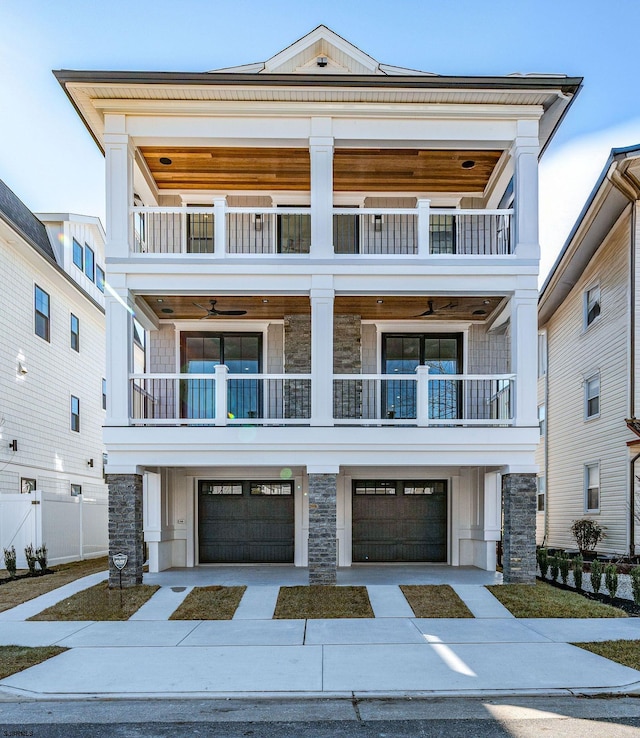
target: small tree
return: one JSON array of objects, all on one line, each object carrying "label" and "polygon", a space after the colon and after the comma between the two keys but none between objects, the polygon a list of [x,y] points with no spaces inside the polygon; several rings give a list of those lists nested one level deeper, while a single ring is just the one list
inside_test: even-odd
[{"label": "small tree", "polygon": [[4,555],[4,559],[5,567],[9,574],[10,578],[14,578],[16,574],[17,568],[17,561],[16,554],[14,546],[11,546],[9,549],[5,548],[3,549]]},{"label": "small tree", "polygon": [[558,577],[559,571],[559,564],[558,557],[559,556],[555,555],[550,557],[549,558],[552,582],[556,582]]},{"label": "small tree", "polygon": [[29,544],[25,549],[25,555],[27,562],[28,569],[31,576],[35,576],[37,572],[36,573],[36,568],[37,558],[32,544]]},{"label": "small tree", "polygon": [[605,584],[611,598],[615,598],[618,586],[618,578],[617,569],[615,564],[608,564],[605,569]]},{"label": "small tree", "polygon": [[595,550],[596,546],[605,536],[604,527],[599,525],[596,521],[587,518],[579,519],[574,521],[571,527],[571,531],[575,539],[581,554]]},{"label": "small tree", "polygon": [[635,605],[640,605],[640,567],[634,567],[630,572],[633,597]]},{"label": "small tree", "polygon": [[573,570],[574,584],[577,591],[582,591],[583,569],[583,560],[582,556],[576,556],[572,562],[573,566]]},{"label": "small tree", "polygon": [[537,560],[541,575],[542,579],[545,579],[547,575],[549,567],[549,560],[548,553],[546,548],[539,548],[537,551]]},{"label": "small tree", "polygon": [[558,555],[558,563],[562,582],[565,586],[567,583],[570,567],[570,560],[567,554],[563,553],[563,554]]},{"label": "small tree", "polygon": [[598,593],[600,590],[602,582],[603,566],[599,560],[595,559],[595,560],[591,562],[591,568],[590,581],[594,592]]},{"label": "small tree", "polygon": [[45,573],[47,569],[48,556],[48,552],[45,544],[43,544],[38,548],[36,549],[35,553],[39,567],[40,567],[41,575]]}]

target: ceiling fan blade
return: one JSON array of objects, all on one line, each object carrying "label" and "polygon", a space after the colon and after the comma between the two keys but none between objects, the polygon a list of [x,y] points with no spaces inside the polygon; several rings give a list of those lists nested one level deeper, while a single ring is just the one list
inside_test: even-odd
[{"label": "ceiling fan blade", "polygon": [[199,308],[208,312],[211,309],[209,308],[197,303],[191,303],[195,306]]},{"label": "ceiling fan blade", "polygon": [[205,320],[216,317],[216,315],[212,313],[210,313],[206,315],[201,317],[200,320]]},{"label": "ceiling fan blade", "polygon": [[213,310],[213,314],[217,315],[221,315],[238,316],[246,315],[247,311],[245,310]]},{"label": "ceiling fan blade", "polygon": [[428,309],[424,312],[415,317],[425,317],[430,316],[435,314],[435,311],[433,307],[433,301],[429,299],[428,304]]}]

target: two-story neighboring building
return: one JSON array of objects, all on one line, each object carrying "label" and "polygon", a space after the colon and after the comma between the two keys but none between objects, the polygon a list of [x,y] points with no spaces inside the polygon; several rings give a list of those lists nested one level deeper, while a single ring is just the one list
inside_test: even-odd
[{"label": "two-story neighboring building", "polygon": [[0,181],[0,549],[15,546],[19,566],[25,567],[24,546],[46,544],[51,564],[106,554],[107,548],[107,488],[103,475],[102,425],[106,415],[104,291],[105,287],[104,256],[105,234],[97,218],[58,213],[34,215],[4,183]]},{"label": "two-story neighboring building", "polygon": [[[107,296],[108,402],[105,436],[111,503],[111,551],[129,554],[125,582],[141,581],[143,527],[152,571],[210,563],[288,563],[309,568],[310,582],[334,583],[337,567],[369,562],[435,562],[495,569],[504,494],[505,573],[508,580],[531,580],[535,570],[536,368],[538,241],[538,160],[582,82],[565,76],[445,77],[381,64],[322,25],[264,63],[203,73],[57,71],[58,79],[107,159],[107,269],[113,293]],[[133,314],[146,329],[145,371],[133,367]]]},{"label": "two-story neighboring building", "polygon": [[637,349],[640,345],[639,256],[640,145],[623,149],[614,149],[541,292],[539,308],[540,350],[538,398],[543,437],[539,452],[538,542],[555,547],[574,548],[576,544],[570,530],[574,519],[591,518],[607,529],[598,550],[605,553],[634,554],[638,541],[640,505],[637,492],[638,458],[640,426],[640,360]]}]

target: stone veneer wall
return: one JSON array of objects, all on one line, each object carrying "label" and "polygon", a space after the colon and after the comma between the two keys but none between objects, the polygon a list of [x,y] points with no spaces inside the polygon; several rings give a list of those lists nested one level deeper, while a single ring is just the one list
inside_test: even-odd
[{"label": "stone veneer wall", "polygon": [[336,521],[337,479],[337,474],[308,474],[309,512],[308,567],[310,585],[335,585],[337,569],[337,525]]},{"label": "stone veneer wall", "polygon": [[[361,347],[361,316],[352,314],[336,314],[334,318],[334,373],[339,374],[359,374],[362,370]],[[360,418],[362,414],[362,380],[341,380],[336,382],[334,392],[334,418]]]},{"label": "stone veneer wall", "polygon": [[504,520],[503,549],[503,583],[513,583],[536,584],[536,495],[537,487],[535,474],[522,473],[524,474],[507,474],[502,476],[502,485]]},{"label": "stone veneer wall", "polygon": [[122,572],[122,587],[130,587],[142,583],[144,558],[143,527],[143,480],[141,475],[133,474],[108,474],[105,478],[109,488],[109,587],[114,588],[120,586],[120,574],[113,563],[112,556],[117,553],[127,554],[128,561]]},{"label": "stone veneer wall", "polygon": [[[311,372],[311,315],[284,315],[284,373],[300,373],[307,374]],[[311,393],[309,380],[287,381],[284,396],[284,418],[308,418],[311,414]]]}]

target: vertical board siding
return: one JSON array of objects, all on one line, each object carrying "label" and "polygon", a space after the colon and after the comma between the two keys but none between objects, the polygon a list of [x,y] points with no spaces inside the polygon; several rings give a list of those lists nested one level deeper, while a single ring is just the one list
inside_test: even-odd
[{"label": "vertical board siding", "polygon": [[[627,550],[627,478],[629,433],[624,422],[628,412],[629,286],[629,222],[626,216],[620,219],[592,260],[571,292],[547,324],[549,355],[549,390],[547,411],[548,455],[547,503],[549,522],[549,546],[576,547],[569,528],[574,520],[584,517],[584,464],[600,462],[601,513],[590,516],[606,527],[606,538],[597,548],[602,551],[623,553]],[[600,372],[600,417],[586,421],[584,408],[585,380],[596,372]],[[584,329],[584,290],[596,284],[600,285],[601,315],[588,329]]]}]

